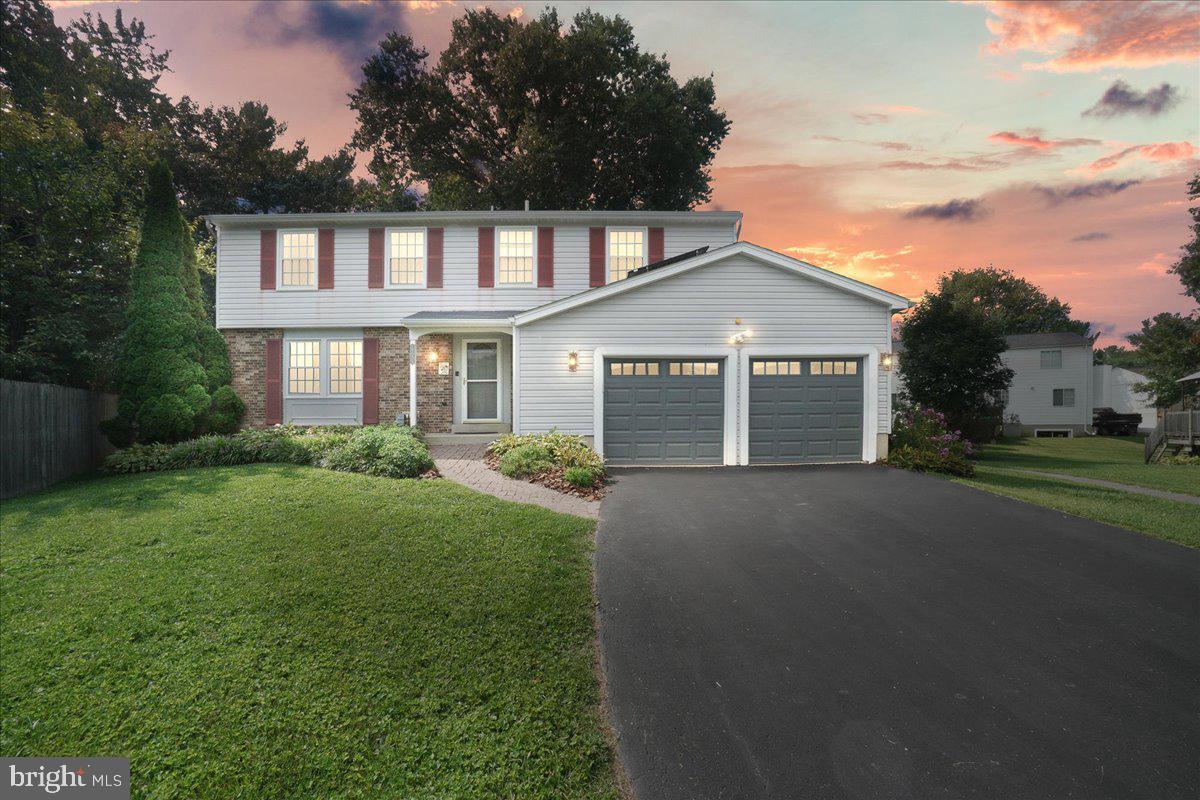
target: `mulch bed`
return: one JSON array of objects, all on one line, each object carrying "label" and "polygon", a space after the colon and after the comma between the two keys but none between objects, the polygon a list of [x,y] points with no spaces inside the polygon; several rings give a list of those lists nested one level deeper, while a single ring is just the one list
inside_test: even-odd
[{"label": "mulch bed", "polygon": [[[604,482],[594,487],[579,487],[566,481],[563,477],[564,468],[556,467],[550,470],[535,475],[517,479],[541,485],[564,494],[577,496],[587,500],[596,501],[603,499],[606,490]],[[484,458],[484,463],[490,469],[499,472],[499,457],[487,453]]]}]

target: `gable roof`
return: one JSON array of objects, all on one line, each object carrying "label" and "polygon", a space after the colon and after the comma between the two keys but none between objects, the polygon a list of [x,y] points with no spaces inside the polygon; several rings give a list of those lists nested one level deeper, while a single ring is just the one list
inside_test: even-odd
[{"label": "gable roof", "polygon": [[1052,346],[1081,346],[1092,347],[1092,339],[1076,333],[1064,332],[1058,333],[1040,333],[1009,335],[1004,337],[1009,349],[1019,349]]},{"label": "gable roof", "polygon": [[654,269],[642,268],[623,280],[598,287],[533,308],[514,317],[514,325],[519,327],[575,308],[638,289],[643,287],[737,255],[744,255],[760,262],[887,306],[891,310],[905,310],[911,305],[909,299],[751,243],[742,241],[708,250],[677,261],[667,260],[651,265]]}]

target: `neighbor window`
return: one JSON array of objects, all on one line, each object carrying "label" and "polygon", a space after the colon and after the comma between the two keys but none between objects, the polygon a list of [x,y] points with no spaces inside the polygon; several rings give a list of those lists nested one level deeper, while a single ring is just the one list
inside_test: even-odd
[{"label": "neighbor window", "polygon": [[532,284],[534,271],[534,230],[530,228],[500,228],[497,233],[498,285],[525,285]]},{"label": "neighbor window", "polygon": [[331,394],[357,394],[362,392],[362,377],[363,365],[361,340],[331,340],[329,344],[329,390]]},{"label": "neighbor window", "polygon": [[279,243],[280,257],[280,285],[285,288],[313,288],[316,284],[316,233],[312,231],[281,231]]},{"label": "neighbor window", "polygon": [[1040,352],[1041,369],[1058,369],[1062,368],[1062,350],[1046,350]]},{"label": "neighbor window", "polygon": [[619,281],[627,277],[628,273],[645,265],[645,231],[641,229],[609,229],[608,234],[608,252],[609,282]]},{"label": "neighbor window", "polygon": [[320,356],[321,342],[317,340],[298,340],[288,342],[288,394],[320,394]]},{"label": "neighbor window", "polygon": [[1072,388],[1053,389],[1053,406],[1072,407],[1075,405],[1075,390]]},{"label": "neighbor window", "polygon": [[425,261],[426,251],[424,230],[392,230],[389,235],[389,281],[392,286],[423,286],[425,279]]}]

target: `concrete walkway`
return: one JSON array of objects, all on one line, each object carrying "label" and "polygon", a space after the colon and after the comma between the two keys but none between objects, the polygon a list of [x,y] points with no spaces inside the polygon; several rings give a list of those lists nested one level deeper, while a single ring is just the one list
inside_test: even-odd
[{"label": "concrete walkway", "polygon": [[1200,497],[1197,496],[1104,480],[1059,473],[1017,468],[1005,468],[1009,471],[1086,485],[1117,490],[1200,506]]},{"label": "concrete walkway", "polygon": [[600,503],[561,493],[540,485],[508,478],[488,468],[483,461],[485,445],[434,445],[429,448],[438,470],[444,477],[481,492],[512,501],[537,505],[558,512],[598,520]]}]

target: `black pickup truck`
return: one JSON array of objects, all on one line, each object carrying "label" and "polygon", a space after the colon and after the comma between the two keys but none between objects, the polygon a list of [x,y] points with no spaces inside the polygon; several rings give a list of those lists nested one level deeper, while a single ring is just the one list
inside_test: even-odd
[{"label": "black pickup truck", "polygon": [[1119,413],[1111,408],[1103,407],[1093,409],[1093,426],[1097,435],[1113,435],[1126,436],[1135,435],[1142,420],[1142,415],[1134,413]]}]

